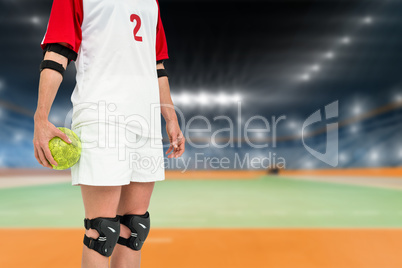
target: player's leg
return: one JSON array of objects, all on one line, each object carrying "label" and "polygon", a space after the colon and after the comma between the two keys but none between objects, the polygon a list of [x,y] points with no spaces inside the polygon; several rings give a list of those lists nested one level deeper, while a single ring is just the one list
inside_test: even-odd
[{"label": "player's leg", "polygon": [[[147,229],[148,233],[150,225],[146,222],[150,219],[143,215],[146,214],[149,206],[150,200],[154,186],[154,182],[148,182],[144,183],[140,182],[132,182],[128,185],[122,186],[120,201],[118,208],[118,215],[138,215],[138,217],[133,220],[140,223]],[[111,268],[140,268],[141,250],[134,250],[124,245],[117,244],[111,258]],[[130,230],[127,226],[121,224],[121,229],[120,236],[127,239],[130,238],[132,232]]]},{"label": "player's leg", "polygon": [[[99,238],[99,243],[95,241],[90,241],[89,246],[98,245],[107,245],[105,243],[111,243],[119,233],[119,222],[112,219],[116,217],[122,186],[93,186],[81,185],[82,196],[85,209],[85,219],[101,219],[97,223],[102,223],[96,226],[96,222],[94,228],[98,228],[109,241],[107,242],[103,242],[104,238],[100,239],[99,236],[99,232],[92,228],[86,231],[85,233],[88,238],[97,239]],[[105,255],[111,254],[109,244],[108,246],[109,252],[104,252],[106,247],[103,247],[102,254],[98,253],[99,247],[97,246],[91,249],[86,245],[83,246],[82,261],[82,268],[108,268],[108,257]]]}]

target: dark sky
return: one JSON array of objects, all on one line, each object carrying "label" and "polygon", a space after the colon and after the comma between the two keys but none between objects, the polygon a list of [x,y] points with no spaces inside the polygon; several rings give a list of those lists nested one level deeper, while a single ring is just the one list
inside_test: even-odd
[{"label": "dark sky", "polygon": [[[340,1],[325,0],[317,1],[168,1],[160,0],[162,16],[168,40],[170,59],[166,64],[169,73],[173,93],[205,91],[211,93],[221,91],[242,94],[246,109],[251,113],[277,114],[286,113],[309,114],[313,107],[322,106],[339,98],[341,105],[349,105],[356,100],[371,100],[378,106],[389,102],[391,96],[401,88],[402,48],[402,6],[401,1],[386,0]],[[38,76],[38,66],[42,58],[39,44],[45,31],[52,0],[0,0],[0,49],[1,53],[0,78],[2,85],[0,99],[34,110],[36,103]],[[74,85],[74,70],[70,66],[55,104],[62,107],[70,105],[69,98]],[[333,59],[326,58],[328,52],[333,52]],[[319,71],[313,71],[315,64]]]}]

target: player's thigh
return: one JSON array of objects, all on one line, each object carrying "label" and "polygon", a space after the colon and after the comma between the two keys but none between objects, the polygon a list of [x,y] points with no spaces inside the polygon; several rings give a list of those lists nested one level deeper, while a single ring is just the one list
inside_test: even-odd
[{"label": "player's thigh", "polygon": [[128,185],[122,186],[120,201],[118,207],[118,214],[120,215],[131,214],[135,214],[140,215],[145,214],[148,209],[155,182],[132,182]]},{"label": "player's thigh", "polygon": [[99,217],[110,217],[112,218],[116,216],[119,203],[122,186],[98,186],[80,185],[85,211],[85,217],[91,219]]}]

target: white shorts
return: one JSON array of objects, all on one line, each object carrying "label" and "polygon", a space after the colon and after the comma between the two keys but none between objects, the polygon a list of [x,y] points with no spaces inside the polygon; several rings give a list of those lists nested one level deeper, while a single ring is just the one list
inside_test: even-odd
[{"label": "white shorts", "polygon": [[162,139],[143,137],[128,128],[117,127],[114,125],[99,123],[101,124],[91,124],[78,127],[72,130],[80,137],[82,144],[82,151],[80,159],[71,169],[73,185],[113,186],[126,185],[132,182],[151,182],[164,180],[164,160]]}]

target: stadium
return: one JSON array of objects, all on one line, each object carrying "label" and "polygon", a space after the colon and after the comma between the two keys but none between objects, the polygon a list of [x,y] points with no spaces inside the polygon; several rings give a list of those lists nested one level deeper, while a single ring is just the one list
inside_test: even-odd
[{"label": "stadium", "polygon": [[[174,104],[186,142],[186,152],[178,159],[162,159],[158,164],[138,157],[132,159],[132,166],[165,165],[166,180],[156,184],[149,211],[153,215],[151,232],[142,252],[142,267],[155,268],[271,267],[276,268],[394,268],[402,266],[399,249],[402,245],[402,52],[402,2],[394,0],[332,0],[200,1],[159,0],[171,58],[166,62]],[[79,267],[83,233],[82,222],[84,211],[79,187],[71,186],[70,171],[49,170],[40,166],[35,159],[32,143],[39,77],[38,66],[43,57],[40,47],[52,4],[52,0],[0,0],[2,64],[0,69],[0,232],[3,241],[0,245],[0,268]],[[70,97],[75,84],[75,70],[72,63],[67,70],[48,119],[57,126],[71,127],[72,107]],[[165,130],[163,136],[165,151],[170,147]]]}]

